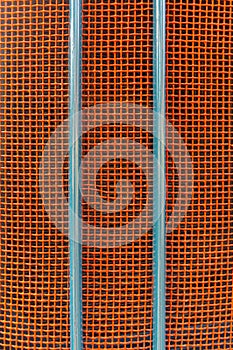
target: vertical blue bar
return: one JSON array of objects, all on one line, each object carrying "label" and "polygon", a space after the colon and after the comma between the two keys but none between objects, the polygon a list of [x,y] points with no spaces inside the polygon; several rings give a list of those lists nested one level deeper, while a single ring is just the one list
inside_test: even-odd
[{"label": "vertical blue bar", "polygon": [[[165,170],[165,0],[154,0],[153,18],[154,22],[153,69],[154,113],[154,151],[155,159],[154,180],[154,215],[156,219],[154,223],[153,256],[154,291],[153,310],[153,350],[165,350],[165,194],[165,178],[162,179],[156,164],[159,162],[161,168]],[[77,241],[77,237],[81,237],[81,227],[79,227],[77,217],[75,213],[80,213],[79,192],[77,185],[79,182],[77,178],[80,158],[80,151],[79,142],[75,142],[77,135],[77,126],[81,129],[81,122],[79,115],[81,104],[81,0],[70,0],[70,114],[70,230],[70,314],[71,336],[71,350],[82,350],[82,281],[81,258],[81,240]]]},{"label": "vertical blue bar", "polygon": [[69,123],[70,127],[69,140],[70,157],[69,164],[69,207],[70,227],[69,225],[70,243],[70,322],[71,350],[82,350],[82,265],[81,261],[82,257],[81,244],[81,229],[78,218],[81,208],[78,184],[79,184],[78,174],[81,152],[80,141],[77,136],[81,134],[81,119],[80,115],[81,105],[81,8],[82,0],[70,0],[70,110],[69,115],[70,119]]},{"label": "vertical blue bar", "polygon": [[[165,205],[166,199],[165,176],[165,132],[166,128],[165,117],[165,0],[154,0],[153,15],[153,76],[153,85],[154,121],[153,125],[154,135],[154,180],[153,184],[154,198],[153,255],[153,269],[154,281],[153,304],[153,350],[165,350]],[[162,171],[159,172],[158,163]]]}]

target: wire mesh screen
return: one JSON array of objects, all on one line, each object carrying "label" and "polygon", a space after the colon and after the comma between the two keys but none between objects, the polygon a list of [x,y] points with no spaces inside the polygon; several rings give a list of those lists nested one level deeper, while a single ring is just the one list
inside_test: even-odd
[{"label": "wire mesh screen", "polygon": [[[233,144],[232,123],[232,75],[233,71],[232,58],[232,29],[233,1],[167,1],[166,33],[167,37],[167,117],[180,133],[187,146],[193,162],[194,176],[193,197],[187,214],[182,223],[167,235],[167,349],[231,349],[233,345],[233,310],[232,269],[233,265],[232,252],[233,245],[232,234],[233,230],[232,207],[233,203],[232,182],[232,148]],[[168,183],[168,194],[173,197],[176,192],[176,180],[172,176]],[[168,165],[168,178],[172,170],[171,161]]]},{"label": "wire mesh screen", "polygon": [[[44,209],[39,190],[39,168],[41,155],[49,136],[64,118],[68,118],[68,67],[69,13],[68,1],[28,1],[1,1],[1,54],[1,163],[1,235],[0,239],[1,281],[0,312],[1,316],[0,339],[0,348],[13,350],[20,349],[69,349],[69,263],[68,238],[52,224]],[[63,227],[67,226],[68,212],[58,212],[62,217]],[[64,147],[68,139],[68,133],[63,139]],[[46,198],[50,199],[49,191]]]},{"label": "wire mesh screen", "polygon": [[[82,18],[82,106],[85,111],[82,116],[83,138],[82,156],[84,160],[93,148],[108,142],[109,148],[96,154],[92,161],[86,162],[82,170],[84,174],[82,186],[87,198],[83,202],[83,220],[91,226],[83,229],[82,273],[83,277],[82,291],[83,295],[83,341],[85,349],[152,349],[152,232],[149,230],[139,237],[124,238],[119,244],[115,233],[139,217],[146,202],[150,184],[145,176],[145,170],[152,169],[153,163],[147,162],[144,169],[128,159],[130,147],[126,145],[125,158],[121,156],[123,147],[119,146],[117,154],[108,154],[117,147],[109,142],[115,141],[120,145],[123,138],[151,149],[153,144],[153,136],[147,131],[153,123],[153,116],[145,111],[143,129],[135,117],[136,106],[153,107],[152,72],[152,34],[153,20],[152,16],[153,2],[148,0],[138,1],[127,1],[117,0],[103,2],[83,1]],[[98,210],[96,196],[92,195],[92,173],[97,173],[95,183],[102,201]],[[117,198],[125,194],[128,205],[123,209],[117,209]],[[113,210],[104,210],[105,202],[113,203]],[[149,210],[142,225],[146,224],[152,214]],[[97,169],[99,162],[104,164]],[[122,183],[121,189],[117,186]]]},{"label": "wire mesh screen", "polygon": [[[33,1],[1,1],[1,4],[1,211],[0,258],[1,262],[0,329],[0,345],[2,349],[69,349],[69,258],[67,230],[68,224],[68,211],[56,208],[61,225],[58,229],[51,220],[42,203],[39,182],[39,169],[42,152],[49,137],[68,115],[68,86],[69,4],[67,0]],[[185,1],[172,1],[166,0],[167,14],[166,32],[167,40],[167,118],[184,140],[192,160],[194,175],[193,195],[187,213],[182,222],[167,234],[167,291],[166,348],[170,350],[190,349],[229,349],[233,348],[232,230],[233,183],[232,174],[232,82],[232,32],[233,1]],[[97,169],[97,163],[86,161],[82,183],[85,196],[82,203],[84,245],[82,249],[83,349],[152,349],[152,233],[149,229],[140,236],[132,235],[131,240],[119,245],[114,234],[111,241],[106,240],[105,231],[116,231],[137,219],[143,210],[151,188],[145,175],[153,166],[149,160],[143,169],[121,155],[121,149],[118,156],[108,158],[98,170],[94,185],[103,202],[100,206],[92,193],[91,173]],[[83,1],[82,18],[82,104],[83,114],[82,157],[84,161],[95,146],[115,140],[127,139],[153,150],[152,117],[148,110],[143,110],[143,128],[137,116],[139,107],[153,108],[152,57],[153,1],[145,0]],[[168,154],[167,161],[167,217],[176,215],[173,210],[178,190],[178,179],[174,159]],[[121,193],[128,193],[126,210],[117,210],[117,199]],[[100,213],[104,202],[116,203],[113,212]],[[146,227],[152,214],[149,209],[140,225]],[[67,188],[68,161],[64,165],[64,187]],[[168,133],[169,144],[174,142],[176,133]],[[67,148],[68,134],[63,134],[62,145]],[[53,200],[49,190],[46,198]],[[99,158],[106,159],[103,151]],[[54,168],[49,175],[59,170]],[[110,110],[113,116],[109,122]]]}]

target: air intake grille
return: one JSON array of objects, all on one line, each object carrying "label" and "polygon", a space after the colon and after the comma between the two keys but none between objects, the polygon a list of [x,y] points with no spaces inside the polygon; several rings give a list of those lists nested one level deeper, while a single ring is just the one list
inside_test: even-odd
[{"label": "air intake grille", "polygon": [[[104,239],[106,227],[116,230],[134,221],[140,214],[146,200],[148,188],[147,180],[142,169],[128,159],[120,157],[121,149],[119,153],[105,162],[106,153],[100,154],[100,161],[105,163],[98,171],[96,163],[87,163],[88,168],[84,169],[83,189],[90,189],[83,204],[83,219],[91,225],[92,229],[83,229],[86,245],[84,244],[82,256],[83,280],[82,290],[83,294],[83,340],[85,349],[152,349],[152,234],[150,230],[139,238],[118,245],[113,236],[112,241],[97,247],[93,245],[93,237],[100,235]],[[82,108],[89,109],[94,106],[103,105],[82,117],[82,126],[85,131],[89,123],[89,131],[83,134],[83,160],[87,157],[88,152],[102,143],[118,139],[119,145],[122,139],[126,139],[149,148],[153,146],[153,136],[141,128],[134,115],[135,105],[153,107],[152,72],[152,51],[153,5],[152,1],[126,1],[119,0],[98,2],[83,1],[82,20]],[[91,208],[96,207],[96,201],[91,196],[92,184],[90,179],[92,173],[98,173],[96,185],[103,200],[114,203],[121,194],[131,197],[130,183],[133,187],[132,202],[124,210],[112,212],[107,214]],[[153,123],[152,115],[145,115],[144,125],[145,129]],[[120,191],[117,187],[118,182],[125,182]],[[151,168],[152,164],[147,163],[147,169]],[[113,107],[119,104],[119,108]]]},{"label": "air intake grille", "polygon": [[[68,225],[68,211],[57,210],[61,225],[58,230],[45,211],[40,193],[39,168],[43,150],[50,135],[68,116],[68,89],[69,1],[1,1],[1,160],[1,226],[0,249],[1,272],[0,319],[0,347],[6,350],[28,349],[70,349],[69,332],[69,255],[67,231]],[[233,130],[232,124],[233,54],[233,1],[193,0],[170,1],[166,0],[167,70],[167,119],[176,129],[185,143],[192,161],[194,177],[192,198],[187,213],[182,222],[167,234],[166,350],[233,349],[233,272],[232,246],[233,219],[231,208],[233,204],[233,154],[232,150]],[[83,337],[84,349],[152,349],[152,234],[151,230],[123,245],[95,245],[92,239],[107,228],[116,230],[137,219],[145,205],[145,199],[150,190],[143,171],[131,161],[117,157],[101,166],[96,179],[97,191],[103,200],[113,203],[121,192],[134,191],[133,200],[126,210],[103,215],[97,209],[90,191],[90,175],[98,166],[86,167],[82,183],[86,196],[82,203],[84,245],[82,251]],[[135,112],[135,105],[153,109],[152,58],[153,1],[144,0],[82,1],[82,91],[83,129],[82,154],[83,160],[93,148],[107,141],[126,138],[152,150],[153,137],[150,132],[153,121],[150,114],[145,113],[144,128],[130,112]],[[167,220],[178,214],[173,211],[178,190],[177,165],[168,153],[167,162]],[[124,119],[119,122],[114,111],[111,123],[106,123],[106,116],[117,107]],[[64,186],[67,190],[68,161],[64,166]],[[173,143],[176,133],[167,133],[169,144]],[[62,143],[67,150],[68,134],[63,134]],[[49,190],[46,198],[53,200]],[[185,158],[181,167],[187,167]],[[119,182],[123,183],[122,189],[117,186]],[[152,214],[148,212],[145,223]],[[152,169],[149,162],[145,169]]]},{"label": "air intake grille", "polygon": [[[232,62],[233,54],[232,38],[233,32],[232,18],[233,14],[233,1],[167,1],[167,118],[177,129],[187,145],[193,163],[194,179],[193,197],[187,215],[179,226],[167,236],[167,349],[233,349],[233,292],[232,288],[233,248],[233,223],[232,210],[233,202],[232,177],[233,145],[232,112],[233,66]],[[170,196],[174,195],[176,183],[174,179],[168,186]],[[172,168],[168,163],[168,177]]]},{"label": "air intake grille", "polygon": [[[21,349],[69,349],[69,262],[68,238],[51,223],[44,209],[39,190],[39,168],[42,152],[49,137],[62,120],[68,117],[68,74],[69,8],[68,1],[28,1],[1,1],[1,102],[1,235],[0,239],[1,281],[0,311],[1,315],[0,342],[1,349],[12,350]],[[56,214],[63,217],[63,226],[68,227],[68,212]],[[68,140],[68,135],[64,135],[64,147]],[[48,200],[51,194],[47,193]]]}]

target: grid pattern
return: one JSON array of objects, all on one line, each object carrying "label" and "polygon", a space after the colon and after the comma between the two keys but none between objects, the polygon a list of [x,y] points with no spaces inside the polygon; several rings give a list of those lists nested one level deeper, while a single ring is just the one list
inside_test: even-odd
[{"label": "grid pattern", "polygon": [[[2,349],[69,349],[69,263],[68,240],[61,231],[56,230],[44,210],[39,191],[39,160],[48,137],[68,114],[68,43],[69,11],[68,1],[24,1],[1,1],[1,41],[1,226],[0,251],[1,268],[0,321],[0,345]],[[232,121],[232,70],[233,1],[191,0],[167,1],[167,118],[177,129],[188,147],[194,169],[194,185],[193,198],[187,214],[182,223],[167,235],[167,350],[233,349],[232,229],[233,184],[232,173],[233,156],[232,147],[233,134]],[[86,245],[83,249],[83,335],[84,349],[152,349],[152,236],[150,232],[124,246],[99,248],[90,246],[92,238],[89,230],[84,231]],[[83,0],[82,105],[84,109],[103,103],[124,102],[153,107],[152,90],[152,1],[120,0],[94,2]],[[83,202],[83,221],[93,224],[93,217],[97,228],[116,228],[135,219],[141,213],[148,190],[144,171],[131,162],[118,158],[102,167],[98,173],[96,185],[102,198],[111,202],[116,199],[118,181],[128,179],[132,184],[135,195],[131,206],[126,211],[104,216],[91,208],[90,203]],[[152,149],[152,135],[136,125],[128,125],[129,115],[125,114],[125,123],[100,126],[99,122],[103,116],[103,110],[94,112],[93,129],[85,133],[83,139],[83,158],[96,144],[114,137],[129,138]],[[172,215],[177,189],[177,176],[174,161],[167,157],[167,216]],[[60,213],[63,218],[64,232],[67,228],[68,212]],[[147,115],[144,128],[150,130],[152,119]],[[64,168],[64,181],[67,186],[68,163]],[[90,122],[88,115],[83,124],[84,128]],[[82,183],[88,188],[88,176]],[[64,134],[64,149],[68,140]],[[120,190],[128,191],[128,187]]]},{"label": "grid pattern", "polygon": [[[68,237],[56,229],[45,212],[39,190],[39,167],[42,151],[50,134],[63,119],[68,117],[68,69],[69,11],[68,0],[3,1],[0,6],[1,16],[0,34],[1,46],[1,135],[1,223],[0,252],[1,269],[0,318],[0,348],[8,350],[25,349],[69,349],[69,263]],[[68,212],[63,212],[63,227],[67,226]],[[64,135],[64,148],[69,136]]]},{"label": "grid pattern", "polygon": [[[94,229],[83,228],[84,245],[82,255],[83,283],[82,287],[83,297],[83,335],[84,349],[152,349],[152,235],[151,230],[136,238],[132,236],[131,240],[118,245],[114,233],[112,238],[113,248],[108,240],[105,246],[97,247],[92,242],[99,234],[104,242],[106,228],[116,230],[127,225],[138,217],[146,204],[148,193],[151,189],[145,174],[147,170],[152,171],[153,164],[149,162],[143,168],[123,157],[119,145],[116,157],[107,160],[99,170],[93,160],[84,171],[82,187],[86,192],[86,199],[83,203],[83,220],[93,225]],[[102,106],[89,115],[87,111],[81,120],[84,131],[92,126],[83,136],[82,155],[84,159],[93,148],[107,141],[127,139],[151,149],[153,139],[150,133],[153,117],[149,112],[144,117],[144,129],[140,127],[135,118],[130,118],[135,112],[135,106],[123,112],[120,107],[117,113],[110,103],[127,103],[140,106],[153,107],[152,86],[152,29],[153,23],[152,14],[153,2],[148,0],[84,1],[82,13],[83,18],[82,23],[83,38],[82,47],[82,106],[84,110],[101,104]],[[92,184],[90,178],[93,172],[97,173],[96,186],[102,199],[112,203],[122,194],[128,196],[133,191],[130,203],[122,210],[104,213],[99,210],[94,210],[96,198],[91,197]],[[101,152],[99,157],[105,161],[105,152]],[[146,221],[153,215],[148,211]],[[117,187],[118,182],[123,182],[122,188]]]},{"label": "grid pattern", "polygon": [[[167,238],[167,349],[174,350],[187,349],[233,349],[233,343],[233,257],[233,219],[232,215],[233,199],[233,168],[233,130],[232,126],[233,52],[233,1],[192,0],[172,1],[167,0],[167,119],[176,127],[186,144],[193,162],[194,176],[193,198],[186,216],[183,221]],[[169,185],[168,192],[172,198],[176,192],[175,176],[171,174],[172,165],[170,161],[168,168]]]}]

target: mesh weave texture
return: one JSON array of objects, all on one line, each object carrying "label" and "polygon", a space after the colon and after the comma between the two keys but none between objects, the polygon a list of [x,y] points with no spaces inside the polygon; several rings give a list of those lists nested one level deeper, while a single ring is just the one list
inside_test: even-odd
[{"label": "mesh weave texture", "polygon": [[[232,254],[233,242],[232,237],[233,227],[232,208],[233,204],[232,175],[233,146],[232,121],[232,69],[233,1],[192,1],[168,1],[166,30],[167,40],[167,118],[178,130],[186,144],[193,162],[194,176],[193,196],[187,215],[179,226],[167,238],[167,349],[202,349],[233,349],[233,306],[232,271],[233,263]],[[176,182],[173,176],[168,183],[168,194],[173,198],[176,192]],[[168,162],[168,177],[173,166]]]},{"label": "mesh weave texture", "polygon": [[[1,1],[1,24],[0,28],[1,48],[1,79],[1,218],[0,257],[1,263],[0,326],[0,348],[9,350],[24,349],[69,349],[69,262],[68,237],[54,227],[44,210],[39,190],[39,164],[43,149],[50,134],[63,119],[68,117],[68,56],[69,26],[69,6],[67,0],[35,1]],[[59,213],[63,219],[63,227],[68,225],[68,212]],[[64,147],[68,140],[68,135],[64,135]],[[46,198],[50,199],[49,191]]]},{"label": "mesh weave texture", "polygon": [[[7,350],[26,349],[69,349],[69,261],[68,238],[51,223],[43,208],[39,190],[39,164],[42,150],[49,136],[68,114],[68,51],[69,5],[67,0],[33,1],[1,1],[1,195],[1,219],[0,258],[1,262],[0,329],[0,347]],[[167,119],[179,132],[186,144],[193,163],[194,173],[193,197],[187,214],[180,225],[167,235],[166,350],[233,349],[233,343],[232,228],[233,184],[232,77],[233,1],[166,0],[167,14],[166,32],[167,40]],[[84,349],[152,349],[152,235],[150,231],[139,239],[122,247],[109,248],[83,247],[83,335]],[[126,102],[153,108],[152,90],[152,1],[121,0],[107,1],[90,1],[83,0],[82,108],[86,109],[101,103]],[[146,186],[143,172],[129,161],[118,159],[101,168],[97,184],[100,195],[110,201],[116,198],[115,186],[118,180],[126,177],[133,182],[136,178],[134,203],[127,213],[103,216],[83,202],[83,221],[97,223],[96,227],[117,227],[137,216],[144,202],[143,190]],[[97,143],[115,137],[126,137],[152,147],[151,135],[134,126],[114,125],[99,127],[100,114],[96,112],[93,129],[83,135],[82,157]],[[177,192],[177,181],[174,161],[167,157],[167,216],[171,215]],[[63,219],[64,229],[68,224],[68,212],[58,213]],[[64,149],[67,145],[68,135],[64,135]],[[86,240],[91,239],[88,229],[85,233]],[[69,169],[67,163],[63,169],[66,175]],[[152,125],[149,116],[144,123]],[[82,183],[88,187],[88,177]]]},{"label": "mesh weave texture", "polygon": [[[92,247],[84,245],[82,258],[83,278],[83,340],[85,349],[152,349],[152,235],[150,231],[131,243],[116,247]],[[139,1],[117,0],[115,1],[83,1],[82,20],[82,33],[83,37],[82,48],[82,107],[86,109],[94,105],[117,103],[128,103],[152,107],[153,103],[152,88],[152,29],[153,23],[152,12],[153,6],[152,1],[147,0]],[[121,227],[138,216],[143,204],[146,180],[141,169],[127,159],[120,159],[114,158],[99,169],[100,178],[96,183],[102,198],[108,201],[115,201],[117,181],[129,180],[122,188],[123,193],[129,194],[129,182],[134,183],[134,189],[135,196],[131,205],[124,210],[114,214],[104,215],[93,209],[95,202],[91,201],[91,195],[87,193],[87,203],[83,203],[83,216],[86,221],[100,227]],[[124,123],[116,123],[116,116],[113,112],[111,124],[99,126],[101,119],[105,122],[102,110],[92,113],[92,130],[83,135],[83,156],[98,144],[107,140],[127,138],[151,147],[153,139],[148,133],[142,131],[136,123],[136,119],[132,119],[129,126],[129,114],[125,114]],[[83,180],[83,187],[88,188],[92,187],[89,181],[90,173],[97,171],[92,163],[85,172],[86,176]],[[88,245],[90,245],[92,238],[92,234],[98,235],[97,230],[82,230]],[[152,125],[153,120],[148,117],[145,121],[145,126]],[[88,124],[88,119],[82,118],[83,129]],[[147,164],[148,169],[153,164]],[[100,228],[100,235],[104,235]]]}]

